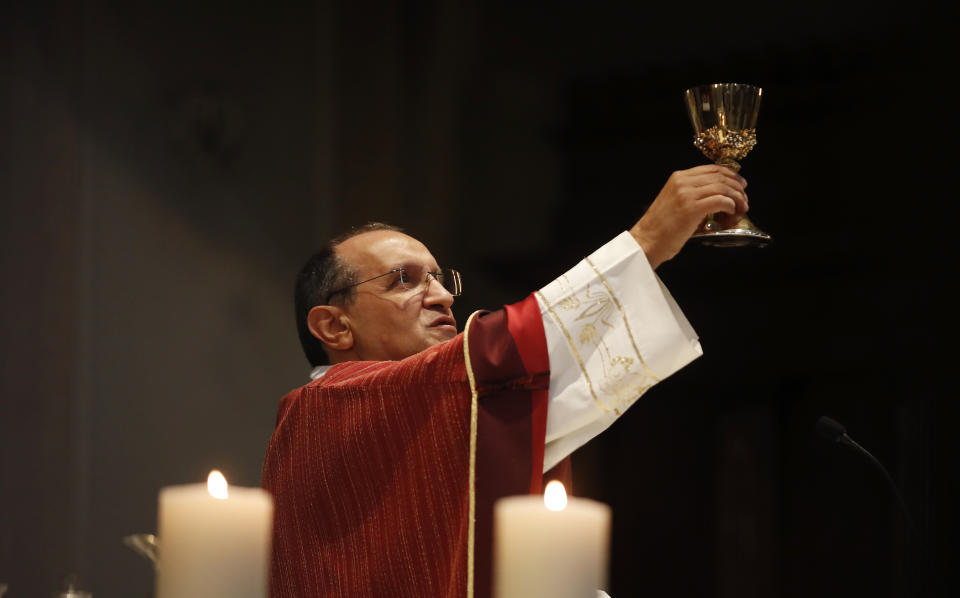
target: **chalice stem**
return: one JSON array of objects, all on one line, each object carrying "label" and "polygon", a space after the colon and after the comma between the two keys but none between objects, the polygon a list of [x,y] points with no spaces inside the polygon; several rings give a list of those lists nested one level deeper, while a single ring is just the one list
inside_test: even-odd
[{"label": "chalice stem", "polygon": [[726,167],[738,173],[742,166],[735,160],[728,157],[724,157],[714,162],[718,165]]}]

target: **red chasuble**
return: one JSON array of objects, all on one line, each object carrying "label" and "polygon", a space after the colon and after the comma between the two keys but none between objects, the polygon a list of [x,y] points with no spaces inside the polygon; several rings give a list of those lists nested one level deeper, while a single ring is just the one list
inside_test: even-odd
[{"label": "red chasuble", "polygon": [[276,512],[270,589],[272,598],[344,597],[423,598],[445,597],[488,598],[491,588],[493,502],[501,496],[541,491],[550,364],[537,300],[532,297],[494,313],[474,314],[458,337],[398,362],[348,362],[334,366],[321,378],[288,394],[281,400],[276,427],[267,450],[261,484],[274,495]]}]

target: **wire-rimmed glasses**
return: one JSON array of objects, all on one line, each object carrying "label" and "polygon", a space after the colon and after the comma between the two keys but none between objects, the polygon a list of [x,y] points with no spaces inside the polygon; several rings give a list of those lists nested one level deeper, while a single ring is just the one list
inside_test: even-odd
[{"label": "wire-rimmed glasses", "polygon": [[423,272],[418,268],[402,266],[387,272],[333,291],[327,295],[324,303],[328,304],[332,296],[360,285],[380,278],[395,274],[400,274],[396,283],[404,289],[408,290],[420,287],[425,288],[429,285],[430,277],[438,281],[445,290],[455,297],[462,294],[462,281],[460,273],[456,270],[448,268],[443,268],[438,271],[429,271]]}]

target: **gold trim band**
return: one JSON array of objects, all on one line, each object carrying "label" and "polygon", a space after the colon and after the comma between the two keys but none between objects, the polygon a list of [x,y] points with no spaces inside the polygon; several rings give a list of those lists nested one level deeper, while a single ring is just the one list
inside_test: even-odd
[{"label": "gold trim band", "polygon": [[467,566],[467,579],[466,598],[473,598],[474,594],[476,502],[476,465],[478,414],[478,395],[475,378],[471,365],[468,336],[471,324],[479,312],[473,312],[464,326],[463,341],[463,348],[466,368],[471,394],[470,435],[469,460],[469,488]]}]

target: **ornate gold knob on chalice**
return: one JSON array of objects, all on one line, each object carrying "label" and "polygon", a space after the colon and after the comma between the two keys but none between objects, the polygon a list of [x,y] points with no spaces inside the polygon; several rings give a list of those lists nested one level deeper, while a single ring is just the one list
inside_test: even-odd
[{"label": "ornate gold knob on chalice", "polygon": [[[756,125],[762,92],[762,88],[741,84],[719,83],[686,89],[685,98],[689,116],[695,132],[694,145],[717,164],[739,171],[739,162],[756,146]],[[701,230],[691,237],[707,245],[720,246],[765,246],[771,242],[771,237],[753,224],[745,215],[733,228],[722,229],[715,219],[709,217]]]}]

